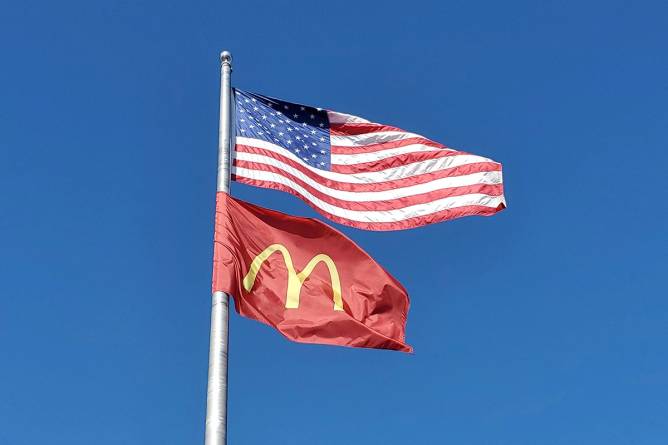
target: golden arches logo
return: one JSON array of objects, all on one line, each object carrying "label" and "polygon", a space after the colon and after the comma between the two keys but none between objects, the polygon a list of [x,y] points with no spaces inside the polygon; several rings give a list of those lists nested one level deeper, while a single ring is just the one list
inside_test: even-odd
[{"label": "golden arches logo", "polygon": [[262,265],[273,253],[277,251],[281,253],[288,271],[287,296],[285,306],[287,308],[298,308],[299,306],[301,289],[304,282],[309,276],[317,265],[322,262],[326,265],[330,274],[333,294],[334,311],[344,311],[343,307],[340,278],[334,261],[326,254],[318,254],[313,257],[302,271],[297,273],[294,267],[291,256],[287,248],[281,244],[272,244],[265,249],[253,259],[250,265],[249,270],[243,280],[243,285],[246,291],[250,293]]}]

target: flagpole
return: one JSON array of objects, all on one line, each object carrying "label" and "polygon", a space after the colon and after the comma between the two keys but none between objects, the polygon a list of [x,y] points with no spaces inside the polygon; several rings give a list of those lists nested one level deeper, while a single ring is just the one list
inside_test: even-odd
[{"label": "flagpole", "polygon": [[[205,440],[205,445],[227,445],[227,392],[229,301],[229,295],[220,291],[215,291],[212,295],[209,362]],[[219,130],[217,191],[229,193],[230,183],[230,153],[231,149],[230,138],[231,116],[231,54],[227,51],[223,51],[220,56],[221,65]]]}]

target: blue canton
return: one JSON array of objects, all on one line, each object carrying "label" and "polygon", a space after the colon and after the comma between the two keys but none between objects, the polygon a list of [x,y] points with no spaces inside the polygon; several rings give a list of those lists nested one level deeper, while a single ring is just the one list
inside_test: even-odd
[{"label": "blue canton", "polygon": [[330,170],[331,164],[331,152],[329,122],[326,110],[287,102],[235,89],[234,92],[236,120],[236,136],[252,138],[266,141],[284,148],[298,157],[305,163],[313,167],[325,170]]}]

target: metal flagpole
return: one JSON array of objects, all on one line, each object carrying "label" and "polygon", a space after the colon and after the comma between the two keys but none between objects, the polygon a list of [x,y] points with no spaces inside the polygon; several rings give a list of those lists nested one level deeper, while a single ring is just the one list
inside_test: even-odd
[{"label": "metal flagpole", "polygon": [[[220,291],[212,293],[209,363],[205,439],[205,445],[226,445],[227,427],[227,385],[229,306],[229,295]],[[220,56],[221,65],[219,139],[218,146],[218,166],[217,191],[229,193],[230,183],[230,154],[231,150],[230,139],[231,115],[231,54],[227,51],[223,51]]]}]

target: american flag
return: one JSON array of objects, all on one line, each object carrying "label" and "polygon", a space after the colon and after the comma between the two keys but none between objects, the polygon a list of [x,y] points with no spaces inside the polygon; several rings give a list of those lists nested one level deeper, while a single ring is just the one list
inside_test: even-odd
[{"label": "american flag", "polygon": [[236,89],[234,89],[236,142],[233,156],[232,177],[237,182],[288,192],[302,199],[321,214],[338,223],[366,230],[395,230],[411,228],[469,215],[491,215],[505,208],[501,165],[490,159],[452,149],[419,135],[390,126],[374,123],[355,116],[280,100]]}]

